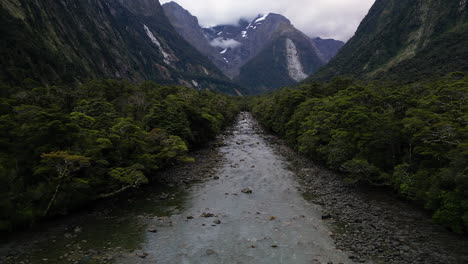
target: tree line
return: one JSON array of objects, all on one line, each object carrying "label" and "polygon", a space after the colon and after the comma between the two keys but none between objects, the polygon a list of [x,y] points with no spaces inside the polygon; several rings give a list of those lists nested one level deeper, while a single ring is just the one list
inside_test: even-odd
[{"label": "tree line", "polygon": [[45,87],[27,79],[20,88],[0,84],[0,231],[11,230],[20,226],[30,225],[43,218],[66,212],[100,198],[110,197],[158,178],[158,171],[181,162],[193,161],[187,151],[212,139],[235,118],[239,110],[235,100],[226,96],[209,92],[203,92],[179,86],[163,86],[150,82],[135,84],[124,81],[108,80],[91,80],[79,85],[49,86]]},{"label": "tree line", "polygon": [[410,199],[424,203],[427,209],[432,210],[434,221],[461,233],[468,231],[468,77],[461,73],[453,73],[443,78],[403,85],[387,82],[377,82],[363,83],[347,78],[337,78],[326,84],[317,82],[304,84],[294,88],[285,88],[275,93],[252,99],[251,107],[254,114],[263,126],[286,139],[288,143],[301,153],[337,171],[343,172],[348,181],[388,186]]}]

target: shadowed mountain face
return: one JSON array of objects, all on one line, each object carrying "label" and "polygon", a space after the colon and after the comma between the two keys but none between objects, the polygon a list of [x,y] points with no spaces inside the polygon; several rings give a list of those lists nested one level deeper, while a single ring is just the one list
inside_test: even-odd
[{"label": "shadowed mountain face", "polygon": [[316,79],[329,79],[339,75],[351,75],[359,78],[413,80],[435,75],[443,75],[449,72],[458,71],[468,71],[468,45],[468,20],[467,1],[425,0],[377,0],[359,27],[355,35],[329,64],[311,78]]},{"label": "shadowed mountain face", "polygon": [[210,58],[212,62],[228,76],[248,89],[250,93],[257,93],[274,89],[286,85],[293,84],[306,78],[331,59],[339,49],[342,42],[317,38],[311,39],[294,27],[288,19],[281,15],[275,14],[260,15],[252,21],[240,20],[237,25],[219,25],[214,27],[202,29],[198,24],[198,20],[182,7],[174,2],[162,5],[169,19],[178,32],[182,36],[202,53]]},{"label": "shadowed mountain face", "polygon": [[178,33],[194,47],[201,53],[208,57],[218,68],[224,71],[228,69],[228,65],[223,58],[219,53],[216,47],[211,46],[206,37],[203,30],[199,25],[198,19],[180,6],[176,2],[171,2],[163,5],[164,10],[166,15]]},{"label": "shadowed mountain face", "polygon": [[179,84],[198,89],[208,89],[235,94],[235,86],[207,59],[177,34],[165,15],[162,7],[157,0],[104,0],[75,1],[69,0],[58,1],[46,0],[42,1],[4,0],[0,5],[0,51],[2,59],[0,63],[0,81],[19,86],[28,77],[44,84],[65,83],[74,82],[89,78],[122,78],[134,81],[152,80],[162,84]]},{"label": "shadowed mountain face", "polygon": [[324,61],[328,63],[339,51],[345,44],[344,42],[338,40],[330,39],[323,39],[319,37],[317,37],[312,39],[312,40],[319,52],[319,54]]}]

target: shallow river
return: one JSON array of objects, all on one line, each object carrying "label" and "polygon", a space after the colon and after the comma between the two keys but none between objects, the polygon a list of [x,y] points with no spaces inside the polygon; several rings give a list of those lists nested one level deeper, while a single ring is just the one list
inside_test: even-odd
[{"label": "shallow river", "polygon": [[[240,263],[263,263],[267,264],[282,263],[345,263],[348,256],[335,248],[329,234],[329,230],[321,219],[321,215],[317,208],[306,201],[297,190],[297,184],[292,173],[286,169],[288,163],[272,151],[272,149],[256,131],[252,118],[246,114],[235,127],[234,133],[225,139],[225,146],[220,149],[226,158],[224,164],[217,174],[219,178],[194,187],[187,198],[185,209],[180,215],[172,216],[170,225],[159,229],[158,235],[148,235],[142,250],[149,255],[143,259],[135,255],[121,261],[124,263]],[[214,217],[201,217],[205,214],[214,214]]]},{"label": "shallow river", "polygon": [[0,248],[0,262],[13,263],[142,263],[188,264],[256,263],[274,264],[279,263],[349,263],[349,258],[345,253],[335,248],[329,229],[323,220],[320,208],[306,201],[298,190],[293,173],[287,169],[289,163],[276,153],[257,129],[255,122],[249,114],[244,113],[232,131],[224,139],[224,144],[219,149],[224,158],[211,179],[195,185],[187,191],[181,192],[176,188],[169,193],[170,198],[163,200],[159,199],[160,192],[151,190],[146,196],[126,201],[112,210],[99,209],[88,214],[71,216],[34,231],[14,236],[14,242],[4,243]]}]

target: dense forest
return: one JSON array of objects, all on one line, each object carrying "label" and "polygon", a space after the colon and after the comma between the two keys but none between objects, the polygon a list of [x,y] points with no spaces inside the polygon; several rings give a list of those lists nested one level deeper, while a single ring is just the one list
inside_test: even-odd
[{"label": "dense forest", "polygon": [[31,224],[40,219],[62,213],[95,200],[112,196],[146,183],[158,177],[158,171],[179,162],[194,161],[188,155],[188,151],[215,137],[237,115],[238,109],[235,102],[226,96],[209,92],[202,92],[179,86],[162,86],[149,82],[138,84],[112,80],[93,80],[80,85],[52,86],[44,87],[33,81],[26,81],[22,87],[0,86],[0,231]]},{"label": "dense forest", "polygon": [[443,78],[404,85],[387,82],[373,82],[361,83],[352,79],[336,78],[327,84],[316,82],[302,85],[297,88],[285,88],[276,93],[253,99],[251,104],[254,114],[265,127],[283,137],[298,151],[314,160],[321,162],[330,168],[343,173],[351,183],[360,182],[391,187],[405,197],[424,203],[426,208],[432,211],[434,220],[458,233],[462,233],[468,230],[468,77],[461,73],[453,73]]}]

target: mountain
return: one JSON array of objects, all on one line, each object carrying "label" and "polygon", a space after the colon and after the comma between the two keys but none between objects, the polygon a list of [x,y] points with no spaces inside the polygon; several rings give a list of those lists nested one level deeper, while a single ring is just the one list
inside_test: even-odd
[{"label": "mountain", "polygon": [[295,28],[288,19],[281,15],[275,14],[260,15],[250,22],[244,19],[239,20],[238,25],[220,25],[209,28],[201,28],[196,17],[175,2],[171,2],[163,5],[166,14],[174,27],[181,36],[205,55],[221,70],[228,76],[247,89],[251,93],[257,93],[296,83],[306,78],[330,60],[343,44],[342,42],[317,38],[312,39]]},{"label": "mountain", "polygon": [[207,89],[234,94],[237,86],[232,84],[209,60],[178,35],[165,15],[163,8],[157,0],[63,0],[59,1],[49,0],[36,1],[20,0],[3,0],[0,5],[0,57],[0,81],[14,85],[20,85],[26,79],[32,79],[47,84],[78,82],[91,78],[121,78],[133,81],[152,80],[162,84],[179,84],[198,89]]},{"label": "mountain", "polygon": [[235,80],[255,93],[263,93],[285,86],[292,85],[305,79],[311,74],[318,70],[324,63],[316,51],[311,40],[301,32],[293,30],[289,32],[283,32],[256,56],[246,63],[240,70],[240,74]]},{"label": "mountain", "polygon": [[247,87],[255,93],[260,93],[279,88],[283,86],[292,85],[305,79],[326,63],[314,42],[306,35],[294,27],[289,20],[283,16],[271,13],[257,18],[248,25],[235,40],[243,44],[238,49],[228,50],[226,54],[228,60],[238,61],[239,73],[235,80],[240,84]]},{"label": "mountain", "polygon": [[339,51],[345,44],[344,42],[338,40],[330,39],[323,39],[319,37],[317,37],[312,39],[315,45],[318,50],[318,54],[322,59],[324,61],[328,63]]},{"label": "mountain", "polygon": [[225,71],[228,67],[227,63],[219,53],[215,47],[211,46],[206,37],[204,31],[200,26],[197,17],[193,16],[185,9],[175,2],[164,3],[163,7],[166,15],[173,26],[179,34],[181,36],[193,46],[201,53],[209,58],[218,68]]},{"label": "mountain", "polygon": [[[212,45],[218,46],[218,50],[223,56],[229,64],[230,68],[227,75],[241,81],[245,85],[249,86],[254,83],[245,82],[248,78],[242,75],[248,71],[242,69],[247,63],[251,64],[261,60],[261,58],[255,58],[266,49],[272,51],[272,46],[277,46],[279,39],[289,36],[293,36],[293,43],[297,40],[302,41],[303,45],[300,45],[301,49],[298,54],[309,53],[317,53],[319,52],[310,38],[295,28],[288,19],[281,15],[272,13],[265,15],[261,15],[250,22],[243,20],[240,21],[238,26],[227,25],[223,25],[207,29],[205,31]],[[313,58],[310,64],[316,64],[317,68],[323,65],[323,61],[319,58]],[[278,58],[275,60],[285,66],[285,57]],[[284,55],[282,54],[270,53],[269,56]],[[287,45],[284,39],[282,42],[284,47]],[[263,71],[268,71],[268,68],[264,68]],[[268,72],[264,72],[263,75],[268,75]],[[311,70],[305,73],[310,74]],[[317,55],[311,57],[320,57]],[[308,44],[304,46],[304,43]]]},{"label": "mountain", "polygon": [[359,27],[354,37],[345,45],[334,59],[325,67],[312,77],[312,79],[329,79],[341,75],[350,75],[358,78],[375,79],[396,79],[406,81],[422,79],[429,76],[440,75],[455,71],[468,71],[468,20],[467,1],[449,0],[377,0]]}]

